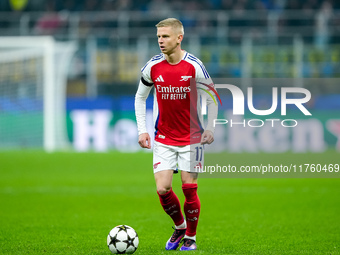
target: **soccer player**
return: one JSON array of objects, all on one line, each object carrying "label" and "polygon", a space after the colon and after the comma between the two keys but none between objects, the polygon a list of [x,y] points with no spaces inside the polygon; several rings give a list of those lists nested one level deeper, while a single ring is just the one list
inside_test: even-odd
[{"label": "soccer player", "polygon": [[[158,195],[163,209],[172,219],[175,226],[173,234],[166,243],[166,250],[176,250],[183,238],[183,244],[179,250],[196,250],[196,231],[201,208],[199,198],[197,194],[197,185],[198,171],[202,169],[204,144],[211,144],[214,140],[213,132],[214,132],[213,120],[217,118],[217,106],[211,96],[206,96],[206,104],[208,108],[208,125],[204,131],[203,126],[203,121],[201,113],[202,91],[211,89],[213,85],[210,76],[201,61],[191,54],[181,49],[181,43],[183,39],[184,31],[182,23],[174,18],[168,18],[156,24],[158,41],[161,53],[151,58],[141,70],[141,78],[135,98],[135,110],[139,135],[139,143],[142,148],[151,148],[151,140],[146,128],[146,99],[154,86],[154,107],[155,139],[153,151],[153,166]],[[173,175],[176,169],[181,170],[182,189],[185,197],[184,208],[185,220],[182,213],[179,199],[172,189],[172,183]],[[204,88],[198,90],[198,84],[207,84]],[[196,81],[191,86],[191,78]]]}]

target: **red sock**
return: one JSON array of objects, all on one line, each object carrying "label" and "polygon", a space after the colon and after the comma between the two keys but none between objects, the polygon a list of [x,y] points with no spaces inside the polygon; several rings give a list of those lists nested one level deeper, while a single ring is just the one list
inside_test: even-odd
[{"label": "red sock", "polygon": [[182,185],[183,192],[185,196],[184,210],[186,217],[187,226],[186,235],[189,236],[195,236],[200,212],[200,207],[201,207],[199,198],[197,194],[197,184],[191,184],[187,183]]},{"label": "red sock", "polygon": [[177,226],[181,225],[184,221],[183,215],[181,211],[181,208],[179,200],[175,193],[174,193],[172,189],[171,190],[164,194],[160,194],[157,192],[159,196],[160,200],[160,202],[165,212],[171,217],[174,222],[175,225]]}]

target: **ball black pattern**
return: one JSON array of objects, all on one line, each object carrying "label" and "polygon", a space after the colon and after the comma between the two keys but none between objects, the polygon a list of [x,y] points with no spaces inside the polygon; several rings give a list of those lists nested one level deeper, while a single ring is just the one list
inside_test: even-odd
[{"label": "ball black pattern", "polygon": [[111,230],[107,238],[107,243],[108,247],[113,254],[131,254],[135,252],[138,246],[139,242],[138,234],[136,232],[133,228],[127,225],[118,225]]}]

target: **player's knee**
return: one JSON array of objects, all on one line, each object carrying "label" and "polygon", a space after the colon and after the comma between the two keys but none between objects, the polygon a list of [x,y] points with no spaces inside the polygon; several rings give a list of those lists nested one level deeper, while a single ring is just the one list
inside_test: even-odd
[{"label": "player's knee", "polygon": [[157,192],[162,195],[165,194],[171,190],[171,185],[170,187],[166,187],[162,186],[163,187],[157,187]]},{"label": "player's knee", "polygon": [[182,173],[182,184],[188,184],[197,183],[198,175],[198,173],[191,173],[186,172]]}]

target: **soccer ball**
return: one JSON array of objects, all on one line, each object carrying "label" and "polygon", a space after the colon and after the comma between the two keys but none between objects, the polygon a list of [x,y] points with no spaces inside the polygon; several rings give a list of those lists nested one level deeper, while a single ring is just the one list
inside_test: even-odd
[{"label": "soccer ball", "polygon": [[131,227],[126,225],[118,225],[111,230],[107,238],[107,243],[108,247],[113,254],[131,254],[135,252],[137,248],[139,243],[139,239],[137,234],[135,230]]}]

